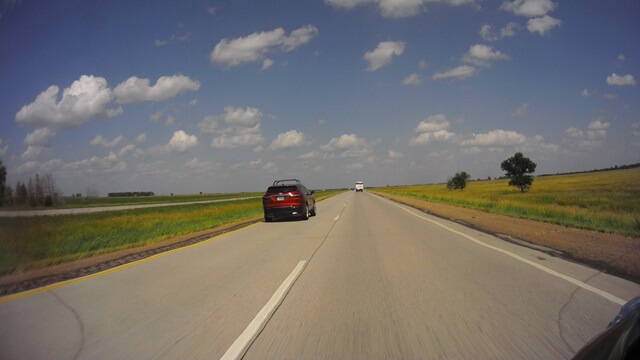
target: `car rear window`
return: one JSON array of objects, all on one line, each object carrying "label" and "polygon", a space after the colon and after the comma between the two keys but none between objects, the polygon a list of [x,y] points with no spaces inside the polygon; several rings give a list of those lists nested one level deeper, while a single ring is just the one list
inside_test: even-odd
[{"label": "car rear window", "polygon": [[297,191],[296,187],[294,186],[273,186],[268,188],[267,193],[285,193]]}]

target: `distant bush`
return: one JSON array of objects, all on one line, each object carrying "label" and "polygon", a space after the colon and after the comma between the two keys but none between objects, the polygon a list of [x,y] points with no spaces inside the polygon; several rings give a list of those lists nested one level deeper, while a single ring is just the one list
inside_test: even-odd
[{"label": "distant bush", "polygon": [[447,189],[452,190],[463,190],[466,186],[467,181],[470,179],[470,174],[467,173],[463,171],[464,172],[457,173],[451,178],[448,179],[447,184]]}]

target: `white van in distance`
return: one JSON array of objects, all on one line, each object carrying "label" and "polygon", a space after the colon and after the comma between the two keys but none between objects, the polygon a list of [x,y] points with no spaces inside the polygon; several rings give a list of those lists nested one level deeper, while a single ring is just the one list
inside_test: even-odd
[{"label": "white van in distance", "polygon": [[363,192],[364,190],[364,186],[362,181],[357,181],[355,187],[355,191],[358,192]]}]

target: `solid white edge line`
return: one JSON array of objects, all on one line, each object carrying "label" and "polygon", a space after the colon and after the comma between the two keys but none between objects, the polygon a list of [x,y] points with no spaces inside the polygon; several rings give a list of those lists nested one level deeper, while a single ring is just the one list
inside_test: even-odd
[{"label": "solid white edge line", "polygon": [[306,262],[305,260],[301,260],[291,273],[276,291],[271,298],[251,322],[244,331],[227,350],[220,360],[232,360],[240,359],[244,354],[248,347],[258,334],[264,327],[269,319],[283,300],[288,291],[304,269]]},{"label": "solid white edge line", "polygon": [[609,293],[591,286],[583,282],[534,262],[508,251],[485,243],[471,236],[458,231],[438,222],[415,213],[395,203],[388,200],[384,200],[417,217],[430,222],[461,236],[477,244],[502,253],[527,264],[537,268],[547,273],[567,281],[584,289],[592,292],[620,305],[626,304],[627,302]]},{"label": "solid white edge line", "polygon": [[334,221],[337,221],[339,219],[340,215],[337,215],[334,219]]}]

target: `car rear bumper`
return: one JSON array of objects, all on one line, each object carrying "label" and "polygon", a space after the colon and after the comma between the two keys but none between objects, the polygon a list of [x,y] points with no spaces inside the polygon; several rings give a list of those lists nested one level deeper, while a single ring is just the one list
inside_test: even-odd
[{"label": "car rear bumper", "polygon": [[287,218],[292,217],[300,217],[305,215],[305,208],[302,206],[283,206],[279,207],[274,207],[264,208],[264,214],[266,218],[275,219]]}]

